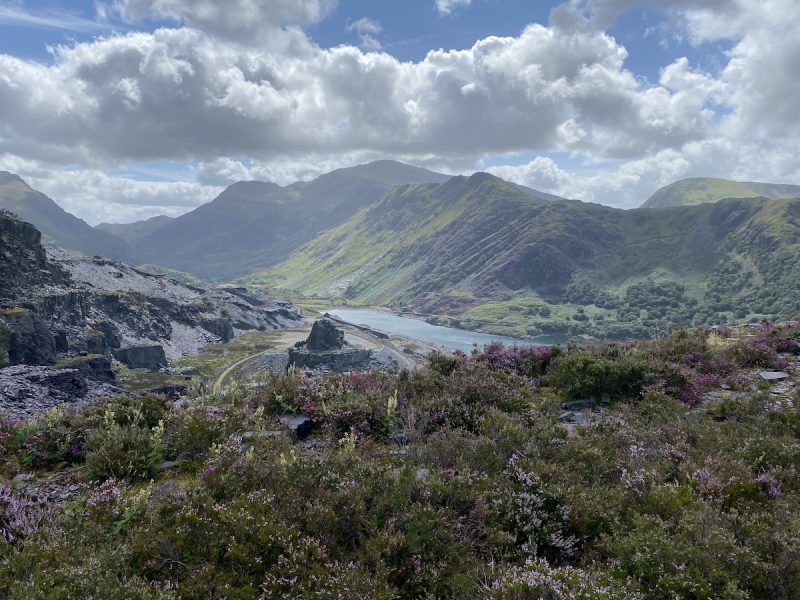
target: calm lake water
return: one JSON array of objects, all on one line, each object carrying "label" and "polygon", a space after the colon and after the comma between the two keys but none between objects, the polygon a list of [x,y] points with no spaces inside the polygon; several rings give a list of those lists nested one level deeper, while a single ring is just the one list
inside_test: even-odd
[{"label": "calm lake water", "polygon": [[348,323],[367,326],[386,333],[399,335],[437,345],[452,350],[471,351],[474,343],[481,347],[490,342],[499,341],[507,345],[549,345],[567,343],[568,336],[541,336],[530,339],[523,339],[475,332],[450,327],[433,325],[418,319],[405,317],[382,311],[366,309],[334,308],[326,312]]}]

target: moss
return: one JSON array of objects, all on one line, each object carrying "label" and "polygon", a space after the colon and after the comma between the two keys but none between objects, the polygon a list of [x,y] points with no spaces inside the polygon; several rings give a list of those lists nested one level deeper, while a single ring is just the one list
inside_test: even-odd
[{"label": "moss", "polygon": [[0,316],[9,317],[15,317],[24,315],[28,313],[27,309],[20,307],[12,307],[12,308],[0,310]]},{"label": "moss", "polygon": [[55,366],[55,368],[73,368],[85,363],[92,361],[99,358],[103,358],[103,355],[99,354],[89,354],[87,355],[74,357],[58,362]]}]

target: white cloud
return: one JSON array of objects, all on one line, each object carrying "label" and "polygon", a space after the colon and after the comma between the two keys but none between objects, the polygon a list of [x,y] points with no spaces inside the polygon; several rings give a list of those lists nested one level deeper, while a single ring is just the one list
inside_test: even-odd
[{"label": "white cloud", "polygon": [[363,51],[348,46],[322,50],[298,30],[284,31],[286,38],[272,50],[227,44],[192,29],[160,29],[152,33],[134,33],[56,49],[52,67],[0,54],[0,150],[32,158],[102,166],[140,159],[205,160],[240,155],[262,160],[295,155],[369,151],[390,154],[439,154],[478,157],[485,153],[535,149],[572,148],[575,143],[607,156],[629,156],[665,147],[675,147],[702,135],[709,119],[701,99],[660,86],[645,86],[623,66],[627,51],[603,32],[575,32],[532,24],[516,38],[486,37],[467,50],[433,51],[418,63],[401,62],[389,55]]},{"label": "white cloud", "polygon": [[365,17],[354,21],[348,21],[346,25],[346,30],[358,33],[359,43],[359,47],[363,50],[368,52],[373,51],[378,51],[382,49],[382,44],[375,36],[382,31],[382,27],[380,23],[370,18]]},{"label": "white cloud", "polygon": [[364,34],[377,34],[381,32],[383,28],[379,22],[369,18],[365,17],[354,21],[348,21],[345,28],[349,31],[353,31]]},{"label": "white cloud", "polygon": [[[172,184],[135,182],[112,203],[131,214],[158,200],[174,213],[209,197],[211,190],[238,179],[268,179],[283,184],[343,166],[387,156],[456,173],[476,167],[484,156],[536,151],[570,153],[570,170],[545,157],[526,165],[494,168],[497,173],[546,191],[622,206],[637,206],[659,185],[686,175],[711,175],[800,183],[795,149],[800,135],[800,5],[794,0],[713,0],[700,4],[686,0],[576,0],[553,11],[550,26],[532,24],[516,37],[488,37],[463,50],[434,50],[418,62],[402,62],[379,50],[380,23],[363,18],[346,24],[359,38],[361,47],[320,48],[296,25],[322,20],[336,3],[323,0],[233,0],[237,11],[210,0],[124,0],[115,9],[129,19],[173,19],[188,26],[125,34],[56,48],[50,65],[0,54],[0,151],[52,170],[63,164],[67,175],[40,176],[41,184],[88,216],[93,202],[99,214],[109,212],[100,192],[85,192],[68,182],[85,181],[114,194],[126,184],[100,178],[103,170],[138,162],[165,159],[197,165],[195,182]],[[666,10],[672,25],[695,44],[724,39],[733,41],[719,71],[704,71],[683,57],[662,68],[658,82],[649,83],[625,68],[628,50],[600,28],[634,5]],[[445,12],[470,3],[439,0]]]},{"label": "white cloud", "polygon": [[336,8],[337,0],[226,0],[222,2],[218,0],[115,0],[112,5],[113,11],[124,19],[133,22],[144,20],[155,20],[170,19],[191,25],[209,33],[239,41],[247,39],[262,41],[264,37],[275,35],[275,26],[290,25],[300,25],[319,22]]},{"label": "white cloud", "polygon": [[461,8],[468,7],[471,3],[472,0],[436,0],[434,5],[437,13],[443,16],[450,15]]},{"label": "white cloud", "polygon": [[213,185],[205,185],[189,181],[142,181],[120,176],[113,176],[97,169],[78,169],[60,170],[52,169],[49,165],[4,153],[0,158],[0,170],[5,170],[18,174],[33,188],[49,196],[64,209],[94,225],[100,222],[130,222],[160,214],[177,216],[213,199],[224,188]]},{"label": "white cloud", "polygon": [[108,28],[107,24],[71,14],[62,10],[56,11],[37,11],[25,10],[21,5],[11,4],[0,6],[0,24],[26,27],[59,29],[78,32],[91,33],[102,31]]}]

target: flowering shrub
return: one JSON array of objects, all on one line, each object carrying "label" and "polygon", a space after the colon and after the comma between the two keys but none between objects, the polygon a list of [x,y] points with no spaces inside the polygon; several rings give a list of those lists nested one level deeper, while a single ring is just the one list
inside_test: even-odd
[{"label": "flowering shrub", "polygon": [[[798,336],[797,328],[762,326],[754,337],[739,338],[739,329],[708,343],[704,332],[683,332],[655,341],[562,351],[494,346],[470,354],[434,355],[419,371],[306,377],[297,372],[268,378],[264,385],[173,405],[160,398],[117,399],[76,411],[56,410],[26,424],[0,419],[0,468],[4,482],[23,472],[27,475],[0,487],[0,598],[101,598],[110,593],[123,598],[370,598],[623,599],[627,598],[800,598],[800,462],[800,399],[794,366],[788,363],[789,381],[760,391],[743,348],[770,349],[779,365]],[[275,416],[303,411],[319,424],[311,439],[297,441]],[[581,426],[565,421],[561,405],[566,398],[588,396],[598,399],[597,406],[580,414]],[[87,492],[60,500],[64,477],[82,477]],[[185,459],[178,473],[157,471],[161,457]],[[53,484],[56,503],[33,495]]]},{"label": "flowering shrub", "polygon": [[13,493],[9,486],[0,485],[0,541],[9,544],[28,538],[42,527],[48,525],[53,516],[53,505],[44,500],[34,499]]},{"label": "flowering shrub", "polygon": [[509,569],[492,587],[490,597],[494,600],[635,600],[644,597],[635,588],[589,572],[569,567],[553,568],[544,560],[528,560],[525,565]]}]

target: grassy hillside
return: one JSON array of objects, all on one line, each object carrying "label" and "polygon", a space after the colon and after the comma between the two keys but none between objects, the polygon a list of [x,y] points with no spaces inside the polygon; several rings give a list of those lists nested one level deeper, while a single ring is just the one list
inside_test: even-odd
[{"label": "grassy hillside", "polygon": [[675,182],[656,191],[641,207],[646,208],[662,208],[674,206],[684,206],[716,202],[723,199],[732,198],[753,198],[762,197],[773,199],[800,197],[800,186],[796,185],[777,184],[750,182],[739,182],[725,179],[713,178],[690,178]]},{"label": "grassy hillside", "polygon": [[125,241],[107,232],[95,229],[82,220],[63,210],[52,200],[43,194],[32,189],[18,176],[5,172],[0,172],[0,207],[13,213],[25,221],[34,225],[48,238],[61,247],[88,255],[97,255],[124,260],[131,260],[131,250]]},{"label": "grassy hillside", "polygon": [[246,278],[247,283],[281,288],[309,295],[347,298],[371,304],[413,308],[434,316],[434,321],[518,335],[565,331],[612,337],[653,334],[675,324],[700,324],[766,316],[788,317],[800,313],[799,276],[792,263],[800,253],[797,218],[800,200],[768,201],[764,199],[738,200],[658,211],[640,210],[625,211],[576,201],[541,201],[488,174],[477,174],[469,178],[457,177],[443,184],[409,185],[391,191],[373,206],[307,244],[284,263]]},{"label": "grassy hillside", "polygon": [[411,182],[443,182],[448,176],[391,161],[379,161],[371,164],[333,171],[310,182],[302,182],[285,187],[263,182],[241,182],[231,186],[213,201],[173,220],[140,241],[144,261],[218,280],[228,280],[284,260],[295,250],[323,230],[341,224],[361,209],[372,204],[393,185]]}]

